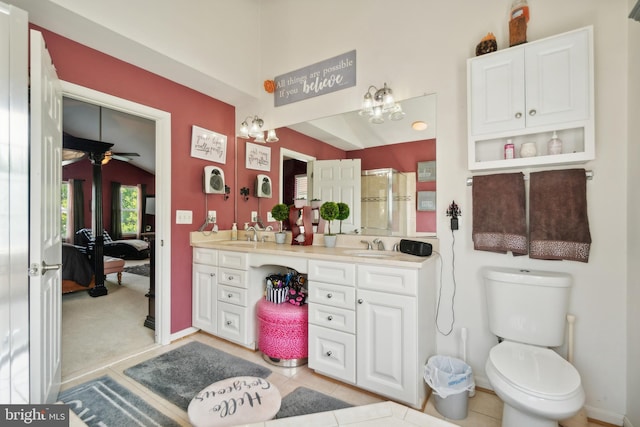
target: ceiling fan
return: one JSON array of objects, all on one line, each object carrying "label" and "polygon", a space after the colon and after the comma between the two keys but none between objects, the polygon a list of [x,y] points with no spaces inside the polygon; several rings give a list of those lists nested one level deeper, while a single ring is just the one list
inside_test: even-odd
[{"label": "ceiling fan", "polygon": [[105,157],[109,157],[113,159],[128,162],[130,161],[132,157],[139,157],[141,156],[137,153],[133,152],[116,152],[108,151],[105,153]]}]

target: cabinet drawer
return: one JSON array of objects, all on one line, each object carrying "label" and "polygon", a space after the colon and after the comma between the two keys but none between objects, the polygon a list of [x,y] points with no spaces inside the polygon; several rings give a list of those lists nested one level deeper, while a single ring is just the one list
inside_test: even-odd
[{"label": "cabinet drawer", "polygon": [[313,281],[309,281],[309,290],[308,300],[309,302],[318,303],[330,306],[353,310],[355,303],[355,288]]},{"label": "cabinet drawer", "polygon": [[417,270],[411,269],[404,269],[389,267],[380,267],[373,265],[358,265],[358,288],[377,290],[390,293],[399,293],[407,295],[417,295]]},{"label": "cabinet drawer", "polygon": [[238,287],[247,288],[247,281],[246,279],[247,275],[247,271],[223,268],[219,268],[219,274],[218,283],[223,284],[234,286]]},{"label": "cabinet drawer", "polygon": [[354,286],[355,282],[355,268],[354,264],[327,261],[309,260],[309,266],[308,279],[312,280],[341,285]]},{"label": "cabinet drawer", "polygon": [[320,304],[310,303],[308,306],[308,321],[309,323],[330,328],[349,333],[355,333],[355,311]]},{"label": "cabinet drawer", "polygon": [[214,249],[200,248],[193,248],[193,263],[200,264],[210,265],[215,266],[218,264],[218,251]]},{"label": "cabinet drawer", "polygon": [[248,254],[246,253],[240,252],[220,251],[218,257],[219,266],[223,267],[227,267],[236,269],[247,270],[248,268]]},{"label": "cabinet drawer", "polygon": [[219,285],[218,288],[218,293],[217,297],[218,301],[229,303],[245,307],[247,306],[247,290],[231,286]]},{"label": "cabinet drawer", "polygon": [[351,383],[355,383],[356,378],[356,366],[355,362],[356,358],[355,336],[353,335],[314,325],[309,325],[309,347],[308,364],[310,368],[335,378]]},{"label": "cabinet drawer", "polygon": [[246,308],[222,302],[218,302],[218,336],[225,338],[243,345],[247,343],[247,325],[248,309]]}]

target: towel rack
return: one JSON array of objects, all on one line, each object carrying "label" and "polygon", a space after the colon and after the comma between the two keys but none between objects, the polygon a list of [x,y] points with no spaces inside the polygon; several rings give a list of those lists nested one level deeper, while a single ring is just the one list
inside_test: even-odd
[{"label": "towel rack", "polygon": [[[585,172],[586,178],[587,180],[591,180],[593,177],[593,171],[589,170],[586,170]],[[468,177],[466,180],[466,185],[468,186],[472,186],[473,182],[473,177]],[[525,174],[524,177],[525,180],[528,180],[528,175]]]}]

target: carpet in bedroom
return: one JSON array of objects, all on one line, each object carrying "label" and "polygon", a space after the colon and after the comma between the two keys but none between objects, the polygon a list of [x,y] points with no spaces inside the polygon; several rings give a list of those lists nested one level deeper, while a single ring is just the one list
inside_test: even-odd
[{"label": "carpet in bedroom", "polygon": [[228,378],[239,376],[252,376],[266,378],[272,373],[270,369],[227,353],[199,342],[191,342],[171,351],[145,361],[125,370],[124,373],[162,397],[186,411],[190,401],[197,393],[212,383]]}]

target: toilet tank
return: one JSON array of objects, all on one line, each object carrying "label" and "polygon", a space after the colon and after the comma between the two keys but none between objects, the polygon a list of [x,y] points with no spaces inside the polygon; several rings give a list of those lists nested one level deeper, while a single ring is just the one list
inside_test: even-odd
[{"label": "toilet tank", "polygon": [[571,275],[564,273],[508,268],[493,267],[484,269],[483,274],[485,285],[489,324],[489,329],[497,336],[507,340],[547,347],[555,347],[563,344],[570,290],[572,279]]}]

